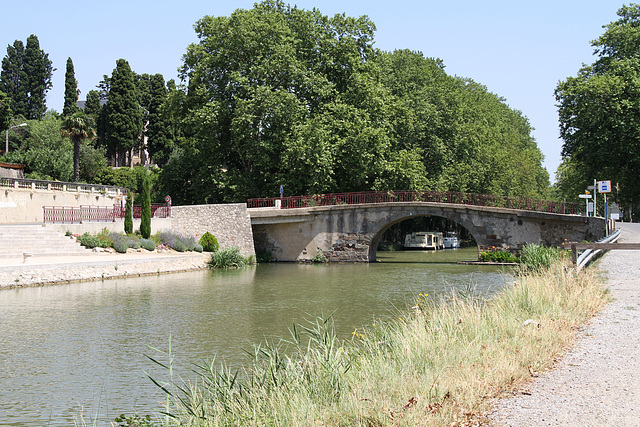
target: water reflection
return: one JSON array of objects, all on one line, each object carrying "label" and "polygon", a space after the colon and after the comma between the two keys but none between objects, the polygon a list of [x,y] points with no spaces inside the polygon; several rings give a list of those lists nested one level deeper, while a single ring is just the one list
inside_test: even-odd
[{"label": "water reflection", "polygon": [[236,367],[243,363],[242,349],[267,337],[286,336],[293,320],[300,321],[309,315],[335,313],[336,325],[341,336],[348,337],[354,329],[409,305],[418,293],[436,294],[473,285],[479,293],[488,294],[503,286],[505,275],[500,269],[454,264],[459,260],[475,258],[474,249],[439,253],[378,253],[379,263],[314,265],[273,264],[240,270],[195,272],[118,280],[0,291],[0,383],[3,389],[0,410],[1,424],[19,426],[72,425],[79,408],[83,408],[86,424],[106,425],[121,413],[137,411],[144,414],[158,408],[163,397],[146,377],[145,371],[156,378],[163,378],[166,374],[146,359],[145,354],[156,355],[152,348],[166,350],[171,339],[180,374],[189,377],[189,363],[216,357]]}]

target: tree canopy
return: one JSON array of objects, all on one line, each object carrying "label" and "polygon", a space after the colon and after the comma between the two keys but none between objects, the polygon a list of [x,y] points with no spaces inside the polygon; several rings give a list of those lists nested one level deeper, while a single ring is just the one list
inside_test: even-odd
[{"label": "tree canopy", "polygon": [[46,111],[46,94],[52,87],[51,78],[54,70],[52,64],[44,50],[40,49],[39,41],[36,35],[31,35],[27,38],[26,47],[21,41],[17,40],[7,47],[7,54],[2,61],[2,70],[0,74],[0,88],[10,98],[13,111],[15,115],[21,115],[27,119],[42,119]]},{"label": "tree canopy", "polygon": [[77,106],[78,96],[78,88],[77,81],[75,78],[75,73],[72,59],[68,58],[66,63],[65,82],[65,89],[64,104],[62,114],[64,116],[69,116],[79,111],[79,107]]},{"label": "tree canopy", "polygon": [[[104,134],[107,148],[116,160],[116,166],[131,165],[131,151],[138,143],[138,139],[142,131],[142,113],[138,99],[134,75],[127,61],[123,59],[119,59],[109,81],[107,102],[104,107],[106,119]],[[125,162],[128,157],[129,163]]]},{"label": "tree canopy", "polygon": [[180,74],[184,87],[169,94],[166,103],[180,120],[183,139],[163,170],[161,182],[165,191],[177,191],[176,203],[240,201],[248,197],[273,196],[282,184],[290,195],[367,190],[424,189],[469,191],[544,197],[548,185],[548,175],[541,165],[542,155],[530,134],[531,128],[526,118],[475,82],[446,75],[442,63],[412,51],[381,52],[373,47],[375,26],[367,17],[325,16],[317,9],[305,10],[273,0],[267,0],[249,10],[239,9],[227,17],[203,17],[194,27],[200,41],[188,46]]},{"label": "tree canopy", "polygon": [[577,197],[594,180],[611,180],[614,185],[614,195],[619,202],[629,207],[637,206],[640,199],[640,177],[637,172],[640,168],[640,125],[640,49],[640,6],[631,4],[618,10],[619,19],[606,26],[603,36],[591,42],[596,58],[594,64],[583,66],[575,77],[570,77],[559,83],[555,92],[559,110],[560,134],[564,141],[562,152],[563,162],[557,176],[559,192],[568,199]]}]

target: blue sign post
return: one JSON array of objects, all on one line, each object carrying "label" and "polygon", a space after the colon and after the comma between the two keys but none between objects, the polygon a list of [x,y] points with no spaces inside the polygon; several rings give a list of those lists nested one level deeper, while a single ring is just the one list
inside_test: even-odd
[{"label": "blue sign post", "polygon": [[284,188],[284,186],[282,185],[280,185],[280,198],[283,198]]}]

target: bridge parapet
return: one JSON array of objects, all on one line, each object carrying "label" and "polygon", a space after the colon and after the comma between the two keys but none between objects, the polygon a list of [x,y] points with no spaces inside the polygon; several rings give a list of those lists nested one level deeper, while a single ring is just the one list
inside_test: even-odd
[{"label": "bridge parapet", "polygon": [[248,208],[276,208],[283,209],[306,208],[324,206],[336,206],[361,204],[426,202],[513,209],[560,214],[571,214],[578,215],[583,213],[584,205],[580,203],[571,203],[525,198],[480,194],[449,192],[423,191],[388,191],[386,192],[358,192],[325,194],[276,198],[264,198],[248,199],[247,204]]}]

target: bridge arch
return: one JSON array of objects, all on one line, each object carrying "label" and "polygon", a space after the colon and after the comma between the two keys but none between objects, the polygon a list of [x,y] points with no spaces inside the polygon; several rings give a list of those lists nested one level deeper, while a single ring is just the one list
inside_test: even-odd
[{"label": "bridge arch", "polygon": [[477,242],[480,237],[481,230],[465,217],[454,211],[448,212],[443,212],[439,209],[431,207],[421,207],[407,211],[400,211],[389,217],[387,225],[382,225],[377,233],[373,235],[369,249],[369,261],[374,262],[377,258],[377,249],[381,239],[385,232],[395,225],[403,222],[409,220],[422,217],[434,217],[443,218],[460,226],[466,229],[473,238]]},{"label": "bridge arch", "polygon": [[286,209],[268,208],[248,209],[253,231],[256,252],[270,252],[274,261],[310,261],[319,249],[332,261],[372,262],[376,260],[377,245],[383,232],[392,225],[412,217],[425,216],[443,217],[464,227],[474,237],[479,248],[494,247],[518,251],[525,243],[537,243],[560,246],[565,239],[571,241],[596,240],[605,234],[604,219],[572,215],[558,214],[494,207],[428,202],[394,202],[390,203],[366,203],[350,205],[317,206]]}]

